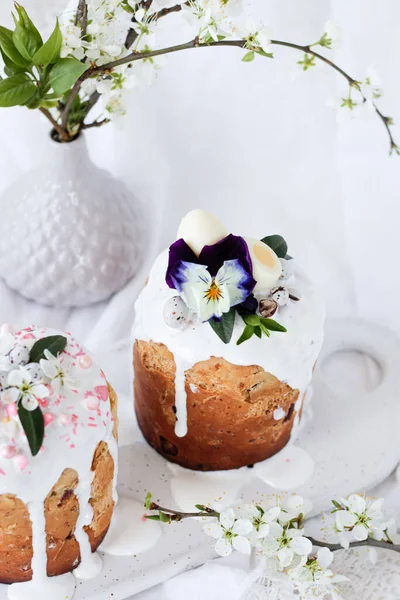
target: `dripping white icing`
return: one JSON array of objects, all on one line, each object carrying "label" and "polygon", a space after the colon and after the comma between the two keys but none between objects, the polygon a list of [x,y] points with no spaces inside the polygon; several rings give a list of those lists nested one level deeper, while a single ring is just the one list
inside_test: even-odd
[{"label": "dripping white icing", "polygon": [[286,415],[286,413],[282,407],[278,408],[279,409],[274,410],[273,415],[274,420],[279,420],[283,419]]},{"label": "dripping white icing", "polygon": [[[93,475],[91,469],[93,456],[98,445],[102,441],[107,444],[115,466],[113,496],[116,501],[117,445],[113,436],[114,421],[110,406],[108,388],[104,374],[82,347],[70,334],[64,334],[68,341],[63,358],[73,377],[71,386],[63,389],[59,398],[54,392],[43,402],[42,407],[46,422],[45,437],[42,449],[36,457],[32,457],[16,413],[10,411],[10,407],[0,403],[0,449],[12,447],[12,458],[6,458],[8,453],[0,451],[0,494],[13,494],[27,505],[32,525],[32,537],[33,555],[32,563],[33,577],[30,582],[14,584],[7,589],[10,600],[70,600],[74,594],[75,580],[71,574],[48,578],[46,574],[47,566],[44,503],[47,496],[66,468],[76,470],[79,483],[75,492],[79,502],[80,513],[75,534],[79,543],[83,561],[81,570],[86,576],[95,575],[99,568],[99,558],[91,557],[90,544],[82,526],[91,522],[92,510],[88,502],[90,497],[90,486]],[[51,335],[60,335],[58,331],[41,328],[27,328],[15,334],[16,341],[31,347],[36,340]],[[9,432],[11,424],[13,432],[11,438]]]},{"label": "dripping white icing", "polygon": [[146,552],[156,545],[162,535],[162,529],[159,523],[149,520],[144,519],[145,510],[142,503],[136,501],[128,498],[120,498],[113,515],[111,526],[106,538],[102,544],[100,550],[108,554],[116,556],[126,556]]},{"label": "dripping white icing", "polygon": [[96,553],[92,553],[89,537],[84,528],[86,526],[91,524],[93,517],[93,509],[89,502],[91,495],[91,488],[95,472],[91,471],[83,477],[80,477],[76,493],[79,504],[79,515],[74,534],[80,548],[80,556],[81,558],[79,566],[74,571],[74,575],[79,579],[87,580],[97,576],[102,571],[102,560]]},{"label": "dripping white icing", "polygon": [[185,387],[185,377],[186,363],[183,361],[177,361],[176,364],[175,387],[175,400],[176,414],[175,433],[177,437],[185,437],[188,431],[187,418],[187,399]]},{"label": "dripping white icing", "polygon": [[[302,268],[294,260],[290,261],[293,272],[291,279],[301,295],[301,302],[290,302],[287,306],[280,308],[274,318],[287,328],[288,332],[284,334],[272,332],[270,339],[254,337],[237,347],[236,342],[243,330],[243,321],[237,316],[231,342],[225,345],[207,324],[197,324],[189,323],[185,329],[173,329],[164,322],[163,308],[168,299],[176,295],[176,291],[169,288],[164,282],[168,259],[168,251],[163,251],[156,260],[151,271],[148,282],[136,302],[136,317],[132,333],[134,339],[165,344],[173,354],[176,366],[176,403],[177,412],[176,435],[183,436],[187,434],[186,411],[186,394],[184,390],[184,372],[195,364],[208,359],[212,356],[221,357],[236,365],[259,365],[282,381],[301,392],[307,389],[310,383],[313,369],[322,345],[325,310],[321,295],[312,284]],[[258,300],[264,296],[257,293]]]}]

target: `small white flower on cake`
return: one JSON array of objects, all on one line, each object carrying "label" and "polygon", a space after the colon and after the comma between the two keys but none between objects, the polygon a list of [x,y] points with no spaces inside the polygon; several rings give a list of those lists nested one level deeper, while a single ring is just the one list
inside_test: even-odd
[{"label": "small white flower on cake", "polygon": [[251,554],[251,546],[249,541],[246,536],[252,531],[253,526],[250,520],[246,519],[236,519],[234,510],[231,508],[219,514],[219,520],[213,520],[209,522],[203,527],[206,534],[216,539],[215,550],[221,556],[227,556],[231,554],[233,548],[242,553],[247,554]]},{"label": "small white flower on cake", "polygon": [[47,348],[44,352],[46,359],[40,359],[40,366],[45,376],[51,381],[51,385],[55,394],[58,396],[62,393],[63,389],[70,389],[74,387],[76,383],[71,374],[68,367],[65,362],[64,356],[55,357]]},{"label": "small white flower on cake", "polygon": [[267,535],[263,540],[263,550],[266,555],[270,557],[277,557],[281,568],[289,567],[292,563],[296,555],[302,557],[307,557],[312,550],[312,544],[310,540],[302,535],[303,531],[299,529],[290,529],[287,527],[282,527],[278,522],[272,522]]},{"label": "small white flower on cake", "polygon": [[37,381],[29,370],[23,366],[18,369],[13,370],[8,375],[7,382],[8,388],[2,393],[1,398],[4,404],[11,404],[21,402],[22,405],[26,410],[31,411],[35,410],[39,405],[39,400],[48,397],[50,393],[47,387],[42,383]]}]

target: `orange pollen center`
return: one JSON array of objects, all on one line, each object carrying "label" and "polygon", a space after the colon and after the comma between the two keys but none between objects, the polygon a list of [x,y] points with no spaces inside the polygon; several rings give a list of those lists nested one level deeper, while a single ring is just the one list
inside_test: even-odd
[{"label": "orange pollen center", "polygon": [[215,280],[213,280],[213,281],[209,288],[206,292],[205,294],[205,298],[209,301],[217,301],[221,298],[223,297],[222,294],[221,290],[217,284],[216,285]]}]

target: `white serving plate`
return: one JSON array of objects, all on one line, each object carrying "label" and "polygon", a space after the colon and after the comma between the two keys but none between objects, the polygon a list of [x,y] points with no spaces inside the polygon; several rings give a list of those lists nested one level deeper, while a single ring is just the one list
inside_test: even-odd
[{"label": "white serving plate", "polygon": [[[315,470],[309,481],[296,490],[314,502],[313,514],[329,508],[331,499],[357,491],[365,491],[383,480],[395,469],[400,459],[400,447],[393,442],[398,438],[398,424],[400,420],[400,341],[391,331],[366,322],[352,319],[328,323],[326,339],[321,359],[314,378],[313,419],[303,427],[296,444],[315,458]],[[200,565],[215,556],[198,522],[190,520],[163,526],[163,534],[157,545],[142,554],[129,557],[118,557],[103,555],[104,567],[102,574],[94,580],[77,583],[76,600],[122,600],[151,587],[183,571]],[[172,508],[176,506],[171,494],[172,471],[164,459],[147,446],[138,431],[132,412],[132,402],[127,396],[121,398],[120,407],[121,436],[119,487],[119,495],[143,502],[148,491],[152,492],[154,499],[164,506]],[[381,366],[382,382],[374,391],[356,393],[353,388],[347,392],[340,384],[341,392],[337,392],[324,378],[324,363],[332,353],[344,350],[357,350],[369,355]],[[254,500],[277,491],[252,475],[253,469],[247,469],[249,476],[242,477],[244,486],[237,497]],[[190,478],[186,480],[196,502],[203,502],[195,490],[202,490],[202,482],[207,480],[208,474],[190,472]],[[235,475],[224,474],[220,478],[221,483],[220,496],[224,496],[228,480]],[[0,586],[0,600],[6,599],[6,586]],[[213,485],[219,481],[218,474],[213,474]],[[353,366],[349,365],[347,376],[353,372]],[[123,364],[123,357],[119,356],[118,365]],[[179,474],[186,470],[173,469]],[[339,377],[346,377],[346,373],[339,373]]]}]

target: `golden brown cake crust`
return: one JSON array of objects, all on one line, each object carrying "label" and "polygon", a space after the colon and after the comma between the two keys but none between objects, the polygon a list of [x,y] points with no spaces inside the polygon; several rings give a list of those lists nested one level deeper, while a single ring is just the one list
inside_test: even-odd
[{"label": "golden brown cake crust", "polygon": [[[252,465],[273,455],[283,448],[289,440],[295,416],[295,406],[299,393],[257,365],[249,366],[234,365],[221,358],[212,357],[196,364],[185,373],[185,385],[187,397],[188,433],[181,439],[174,434],[175,420],[175,362],[172,354],[165,345],[152,342],[136,341],[134,347],[134,378],[135,406],[138,422],[144,436],[154,449],[170,461],[191,469],[208,471],[230,469]],[[274,410],[281,407],[287,416],[279,421],[274,419]]]},{"label": "golden brown cake crust", "polygon": [[[69,572],[79,565],[80,559],[79,546],[75,538],[74,533],[79,513],[79,504],[74,492],[78,483],[78,474],[72,469],[65,469],[57,482],[44,500],[47,540],[47,576],[60,575]],[[32,556],[32,530],[28,510],[24,503],[13,495],[3,493],[0,497],[0,583],[11,583],[29,581],[32,576],[31,564]],[[100,442],[95,451],[92,464],[94,475],[90,500],[94,513],[91,525],[86,528],[91,543],[92,551],[96,550],[103,540],[109,527],[114,507],[112,488],[114,473],[114,461],[105,442]],[[117,396],[109,384],[110,403],[115,421],[113,433],[116,440],[118,427],[117,414]]]}]

